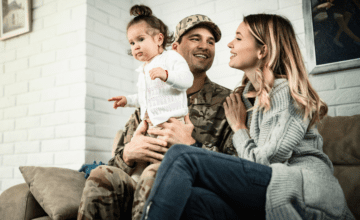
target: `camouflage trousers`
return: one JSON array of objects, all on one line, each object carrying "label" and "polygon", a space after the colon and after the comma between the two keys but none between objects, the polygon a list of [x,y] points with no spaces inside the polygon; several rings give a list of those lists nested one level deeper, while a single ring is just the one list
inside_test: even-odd
[{"label": "camouflage trousers", "polygon": [[160,163],[149,165],[143,172],[138,183],[137,183],[126,173],[122,170],[116,167],[102,165],[91,171],[90,175],[85,184],[78,212],[78,220],[91,220],[100,219],[113,220],[117,219],[126,220],[138,220],[141,218],[146,199],[148,198],[150,191],[155,179],[156,173],[160,164]]}]

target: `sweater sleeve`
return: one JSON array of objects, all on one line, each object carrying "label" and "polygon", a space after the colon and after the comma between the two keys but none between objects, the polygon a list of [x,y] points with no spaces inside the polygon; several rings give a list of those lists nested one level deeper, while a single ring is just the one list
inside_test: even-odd
[{"label": "sweater sleeve", "polygon": [[193,74],[192,74],[186,61],[182,56],[175,51],[168,51],[168,56],[166,60],[166,69],[168,72],[168,78],[166,82],[172,86],[174,88],[182,91],[186,90],[192,86],[194,79]]},{"label": "sweater sleeve", "polygon": [[[259,140],[255,143],[254,139],[251,138],[247,129],[241,129],[236,132],[233,137],[233,143],[238,153],[239,157],[247,159],[251,161],[267,165],[274,163],[284,163],[291,157],[294,149],[304,137],[310,120],[303,121],[303,116],[293,104],[289,100],[287,108],[283,109],[280,108],[274,111],[270,111],[263,114],[263,120],[256,132],[259,132]],[[286,106],[286,100],[280,100],[287,96],[281,96],[275,95],[281,98],[277,101],[285,102]],[[282,105],[271,103],[274,108],[285,105]]]},{"label": "sweater sleeve", "polygon": [[127,104],[123,107],[136,107],[136,108],[140,107],[140,106],[138,98],[138,94],[132,94],[134,95],[129,95],[125,96],[127,100]]}]

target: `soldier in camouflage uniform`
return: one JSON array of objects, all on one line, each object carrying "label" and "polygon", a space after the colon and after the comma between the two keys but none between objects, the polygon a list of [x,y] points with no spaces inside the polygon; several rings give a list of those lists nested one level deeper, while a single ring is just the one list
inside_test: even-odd
[{"label": "soldier in camouflage uniform", "polygon": [[[221,37],[221,33],[218,27],[207,17],[203,15],[193,15],[183,19],[176,27],[175,42],[173,45],[173,49],[179,52],[189,64],[190,69],[194,75],[194,86],[187,91],[188,96],[189,118],[193,126],[191,137],[194,141],[193,146],[204,148],[209,150],[237,156],[236,151],[232,144],[232,131],[226,120],[223,105],[226,97],[230,94],[230,90],[217,84],[212,82],[206,75],[206,71],[211,67],[215,53],[215,42],[219,41]],[[142,214],[145,202],[150,192],[153,183],[155,179],[156,172],[160,164],[161,159],[158,158],[152,159],[153,164],[149,165],[143,172],[138,183],[137,183],[130,177],[136,165],[136,161],[127,165],[126,161],[125,148],[135,147],[129,144],[139,137],[138,125],[144,133],[147,127],[139,126],[141,122],[139,108],[131,116],[126,125],[115,152],[115,156],[109,161],[109,166],[100,166],[92,171],[86,183],[78,213],[78,219],[140,219]],[[187,132],[180,126],[190,126],[188,125],[175,124],[170,120],[167,126],[161,131],[173,137]],[[196,53],[207,57],[204,59],[195,57]],[[211,35],[205,39],[205,34]],[[194,37],[190,38],[190,34],[196,38],[194,42]],[[180,140],[176,143],[181,143]]]}]

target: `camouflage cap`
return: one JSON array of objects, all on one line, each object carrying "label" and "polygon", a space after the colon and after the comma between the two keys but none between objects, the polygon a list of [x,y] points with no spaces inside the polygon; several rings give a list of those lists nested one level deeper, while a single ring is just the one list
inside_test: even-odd
[{"label": "camouflage cap", "polygon": [[186,17],[179,22],[176,27],[175,34],[175,42],[177,42],[181,36],[189,30],[197,25],[202,24],[207,26],[211,29],[215,39],[215,42],[218,42],[221,38],[221,32],[217,25],[213,22],[212,22],[210,18],[204,15],[196,14],[197,15],[193,15]]}]

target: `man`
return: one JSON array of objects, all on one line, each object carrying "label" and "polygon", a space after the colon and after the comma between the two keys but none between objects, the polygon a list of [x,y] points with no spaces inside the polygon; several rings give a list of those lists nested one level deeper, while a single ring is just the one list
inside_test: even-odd
[{"label": "man", "polygon": [[[162,125],[163,130],[155,130],[149,129],[147,133],[162,136],[158,138],[144,136],[147,129],[147,123],[141,123],[139,108],[132,115],[126,125],[115,152],[115,156],[109,161],[109,166],[100,166],[92,171],[86,183],[78,213],[78,219],[131,219],[140,219],[146,199],[150,191],[157,169],[169,145],[180,143],[237,156],[236,151],[232,144],[231,135],[231,129],[227,123],[223,107],[223,103],[231,91],[210,81],[206,74],[213,62],[215,54],[215,43],[219,41],[221,37],[220,29],[205,15],[193,15],[185,18],[177,25],[175,33],[175,41],[171,47],[185,58],[194,76],[193,86],[187,90],[188,97],[189,115],[185,117],[185,125],[175,119],[170,119]],[[131,179],[131,175],[138,160],[153,163],[145,169],[138,183]]]}]

